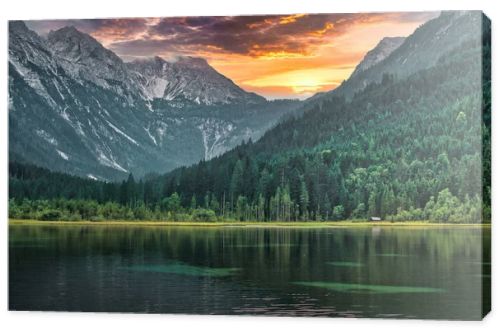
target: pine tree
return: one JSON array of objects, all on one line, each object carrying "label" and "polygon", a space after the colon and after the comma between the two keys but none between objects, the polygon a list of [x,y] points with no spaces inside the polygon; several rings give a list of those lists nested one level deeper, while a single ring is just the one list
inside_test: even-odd
[{"label": "pine tree", "polygon": [[242,184],[244,169],[243,164],[241,160],[238,160],[235,165],[232,174],[230,184],[231,207],[233,207],[234,203],[234,201],[239,194],[241,194],[242,188]]},{"label": "pine tree", "polygon": [[309,203],[309,195],[306,184],[303,179],[302,179],[300,183],[300,211],[301,219],[306,222],[309,218],[309,207],[308,209]]}]

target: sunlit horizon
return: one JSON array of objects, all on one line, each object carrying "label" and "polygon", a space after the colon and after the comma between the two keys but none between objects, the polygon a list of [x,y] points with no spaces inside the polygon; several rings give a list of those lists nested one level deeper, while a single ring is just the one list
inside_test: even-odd
[{"label": "sunlit horizon", "polygon": [[73,26],[79,30],[89,34],[125,61],[158,56],[167,60],[180,56],[204,57],[212,67],[247,91],[256,93],[270,99],[304,99],[317,93],[332,90],[349,77],[363,57],[385,37],[408,36],[420,25],[437,16],[439,12],[415,12],[408,13],[326,14],[305,14],[258,16],[144,18],[114,19],[26,21],[27,25],[41,35],[65,26]]}]

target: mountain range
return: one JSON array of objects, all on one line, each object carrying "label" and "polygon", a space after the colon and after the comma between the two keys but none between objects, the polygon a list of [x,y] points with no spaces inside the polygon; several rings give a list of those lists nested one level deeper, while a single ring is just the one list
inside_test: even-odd
[{"label": "mountain range", "polygon": [[[176,84],[170,84],[172,67],[188,62],[189,73],[198,67],[207,68],[205,61],[188,58],[170,62],[158,58],[124,65],[125,77],[113,72],[116,56],[100,48],[87,53],[99,55],[90,60],[82,59],[74,47],[41,48],[40,38],[19,24],[10,27],[21,30],[21,40],[11,45],[10,82],[10,138],[11,142],[10,197],[19,200],[12,210],[12,217],[35,218],[46,212],[35,202],[33,210],[23,199],[69,199],[68,203],[52,201],[60,219],[131,219],[177,220],[181,219],[263,221],[367,219],[374,216],[393,221],[421,221],[471,223],[490,221],[491,129],[491,22],[479,12],[444,12],[421,26],[406,38],[385,38],[365,56],[349,78],[333,91],[317,94],[305,101],[264,101],[229,84],[223,87],[231,91],[231,102],[211,93],[204,98],[198,89],[174,89],[186,83],[176,77]],[[70,164],[77,156],[68,145],[77,145],[75,137],[83,143],[93,143],[114,150],[88,156],[97,165],[125,175],[142,160],[142,172],[167,163],[174,169],[162,175],[150,175],[137,182],[130,176],[122,183],[89,181],[91,164]],[[79,170],[63,170],[86,178],[71,176],[24,164],[18,155],[35,165],[34,157],[61,170],[65,166],[84,166]],[[258,140],[237,145],[234,124],[243,124]],[[90,216],[75,211],[73,199],[93,200],[82,204],[103,209]],[[170,123],[162,137],[145,126],[146,122],[158,131],[167,119]],[[106,70],[88,72],[89,61],[97,66],[109,65]],[[211,81],[228,82],[208,69]],[[168,139],[168,155],[162,141]],[[62,59],[57,50],[69,55]],[[153,149],[163,147],[162,155]],[[116,207],[111,214],[108,205]],[[261,130],[275,122],[269,130]],[[264,115],[274,115],[263,121]]]},{"label": "mountain range", "polygon": [[291,100],[268,101],[257,94],[246,92],[209,65],[205,59],[184,56],[170,62],[157,56],[127,63],[92,37],[72,27],[67,27],[51,32],[45,39],[32,31],[21,21],[9,22],[9,112],[10,160],[31,163],[54,170],[100,180],[121,180],[131,173],[140,176],[150,173],[162,173],[203,160],[209,160],[250,139],[255,141],[288,115],[300,116],[305,112],[320,107],[336,96],[351,99],[372,84],[380,83],[385,75],[393,75],[400,79],[434,65],[471,36],[480,35],[478,31],[480,16],[464,12],[445,12],[421,26],[409,37],[386,37],[367,53],[348,79],[334,90],[316,95],[303,102]]},{"label": "mountain range", "polygon": [[9,24],[9,111],[10,159],[34,164],[52,169],[95,179],[110,180],[122,179],[130,173],[141,176],[151,172],[166,172],[176,167],[212,158],[249,139],[255,140],[287,113],[299,105],[299,101],[268,101],[257,94],[246,92],[209,65],[205,59],[192,57],[180,57],[174,61],[167,61],[159,57],[138,60],[127,63],[92,37],[72,27],[51,31],[45,39],[33,32],[20,20]]}]

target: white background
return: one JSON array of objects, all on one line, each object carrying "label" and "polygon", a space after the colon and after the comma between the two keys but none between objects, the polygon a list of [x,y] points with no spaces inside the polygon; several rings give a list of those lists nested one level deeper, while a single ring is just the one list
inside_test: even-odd
[{"label": "white background", "polygon": [[[7,118],[7,20],[22,19],[131,17],[140,16],[147,17],[201,15],[316,13],[379,11],[409,11],[463,9],[483,10],[492,20],[493,34],[493,114],[496,110],[499,73],[495,61],[500,36],[496,25],[500,20],[500,0],[422,0],[418,1],[400,0],[309,0],[305,1],[291,0],[197,0],[158,1],[148,0],[65,0],[1,0],[0,5],[0,115],[0,214],[2,227],[0,231],[0,328],[3,333],[138,333],[152,332],[213,333],[276,333],[280,334],[299,333],[363,332],[372,334],[379,333],[423,333],[440,331],[449,333],[500,332],[499,287],[498,278],[500,269],[498,239],[499,197],[500,173],[493,175],[493,287],[493,310],[483,322],[461,322],[396,320],[285,318],[236,316],[185,316],[155,315],[34,312],[8,312],[7,275],[7,188],[8,172],[7,145],[8,141]],[[499,118],[493,115],[493,172],[498,164],[500,149],[499,137],[494,133],[499,127]]]}]

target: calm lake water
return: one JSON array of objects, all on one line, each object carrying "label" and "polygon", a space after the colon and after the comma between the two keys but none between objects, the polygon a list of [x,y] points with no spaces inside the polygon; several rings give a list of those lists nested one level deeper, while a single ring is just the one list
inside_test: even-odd
[{"label": "calm lake water", "polygon": [[9,309],[14,310],[97,311],[114,312],[224,314],[350,317],[477,319],[481,318],[482,304],[488,305],[490,296],[490,267],[488,247],[483,252],[482,239],[487,246],[490,241],[490,230],[483,228],[448,227],[278,228],[236,227],[190,227],[46,226],[10,225],[9,230]]}]

